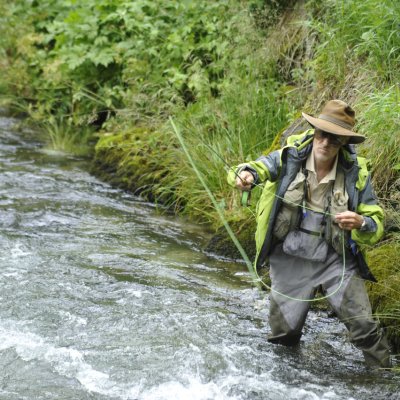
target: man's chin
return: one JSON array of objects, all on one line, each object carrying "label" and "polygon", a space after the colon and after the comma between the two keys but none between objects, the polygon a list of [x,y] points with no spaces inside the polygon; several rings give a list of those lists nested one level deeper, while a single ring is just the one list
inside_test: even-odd
[{"label": "man's chin", "polygon": [[332,152],[321,150],[318,151],[314,153],[316,154],[314,156],[316,161],[325,162],[330,161],[334,159],[336,155],[331,153]]}]

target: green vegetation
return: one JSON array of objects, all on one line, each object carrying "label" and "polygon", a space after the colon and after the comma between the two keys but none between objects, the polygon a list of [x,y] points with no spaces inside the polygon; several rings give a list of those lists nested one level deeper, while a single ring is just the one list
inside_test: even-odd
[{"label": "green vegetation", "polygon": [[383,244],[377,248],[369,252],[369,262],[375,266],[375,273],[378,280],[378,284],[369,284],[369,289],[373,307],[377,316],[379,317],[383,324],[389,328],[388,331],[391,339],[397,349],[400,349],[400,335],[398,335],[398,326],[400,319],[400,293],[399,289],[400,285],[400,243],[398,242],[395,244],[391,243],[387,244]]},{"label": "green vegetation", "polygon": [[[241,238],[247,242],[254,223],[253,210],[240,207],[239,195],[226,186],[226,167],[261,155],[279,146],[282,131],[292,123],[296,123],[301,110],[314,114],[327,99],[340,98],[352,104],[357,112],[357,130],[368,135],[368,141],[359,147],[359,151],[370,159],[375,188],[387,212],[387,235],[381,245],[369,251],[372,268],[381,279],[380,285],[371,286],[372,302],[377,313],[394,318],[381,317],[398,346],[400,334],[399,310],[400,304],[399,259],[392,255],[398,254],[400,239],[400,136],[397,129],[400,124],[400,2],[393,0],[346,0],[285,0],[212,1],[176,0],[88,0],[81,2],[74,0],[12,1],[0,0],[0,91],[9,106],[26,114],[48,134],[49,146],[82,153],[93,147],[95,139],[94,171],[120,185],[215,229],[221,226],[217,214],[179,146],[166,117],[172,116],[182,132],[195,162]],[[222,238],[221,244],[230,255],[234,252]],[[253,194],[253,208],[259,194],[257,188]]]}]

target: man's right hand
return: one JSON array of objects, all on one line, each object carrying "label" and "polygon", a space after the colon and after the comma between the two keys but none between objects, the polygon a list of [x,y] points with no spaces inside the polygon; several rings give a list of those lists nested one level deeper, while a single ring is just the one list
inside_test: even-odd
[{"label": "man's right hand", "polygon": [[250,191],[253,183],[254,182],[254,178],[252,174],[248,171],[241,171],[237,177],[236,178],[236,186],[239,190],[246,191]]}]

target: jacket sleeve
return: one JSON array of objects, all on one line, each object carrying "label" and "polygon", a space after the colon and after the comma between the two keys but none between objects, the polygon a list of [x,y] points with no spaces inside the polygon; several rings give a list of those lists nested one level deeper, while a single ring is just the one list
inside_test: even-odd
[{"label": "jacket sleeve", "polygon": [[364,179],[365,183],[362,187],[360,184],[360,178],[357,184],[359,191],[359,199],[356,211],[359,214],[367,218],[368,230],[352,230],[351,237],[358,245],[372,245],[378,242],[384,234],[384,213],[382,208],[378,204],[376,196],[372,187],[370,175],[367,175]]},{"label": "jacket sleeve", "polygon": [[244,170],[251,172],[254,178],[254,183],[259,184],[264,182],[268,180],[272,182],[276,181],[279,175],[280,168],[281,164],[281,150],[278,150],[271,153],[266,156],[261,156],[256,160],[241,164],[235,167],[233,167],[229,170],[227,179],[229,184],[234,187],[237,175]]}]

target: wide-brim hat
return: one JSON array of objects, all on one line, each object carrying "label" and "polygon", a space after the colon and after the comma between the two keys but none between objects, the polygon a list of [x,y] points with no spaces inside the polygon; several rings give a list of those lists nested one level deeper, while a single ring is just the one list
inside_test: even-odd
[{"label": "wide-brim hat", "polygon": [[349,137],[349,143],[356,144],[361,143],[366,139],[364,135],[357,133],[352,130],[355,124],[355,112],[348,104],[340,100],[332,100],[327,102],[318,117],[314,117],[305,113],[302,113],[303,117],[314,127],[326,132],[336,135]]}]

